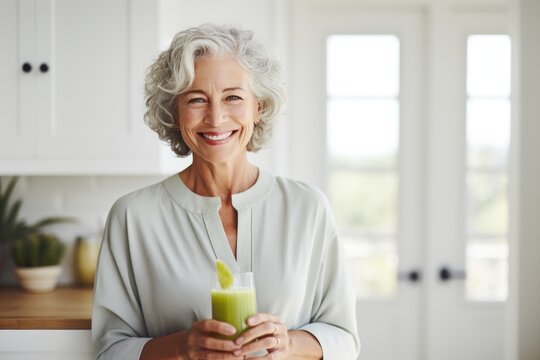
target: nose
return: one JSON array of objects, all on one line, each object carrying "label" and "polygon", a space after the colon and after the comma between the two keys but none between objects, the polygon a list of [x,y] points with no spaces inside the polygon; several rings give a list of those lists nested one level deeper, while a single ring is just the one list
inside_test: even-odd
[{"label": "nose", "polygon": [[208,109],[205,115],[205,122],[210,125],[216,127],[225,121],[226,117],[226,112],[222,103],[218,101],[216,102],[210,102]]}]

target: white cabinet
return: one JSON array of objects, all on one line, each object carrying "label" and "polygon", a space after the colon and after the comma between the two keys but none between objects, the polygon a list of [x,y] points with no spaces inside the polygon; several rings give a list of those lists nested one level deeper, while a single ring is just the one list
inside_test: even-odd
[{"label": "white cabinet", "polygon": [[0,4],[0,41],[2,48],[0,55],[0,174],[104,174],[155,173],[162,169],[164,147],[143,121],[144,101],[143,93],[145,70],[158,53],[158,2],[145,0],[2,0]]},{"label": "white cabinet", "polygon": [[7,360],[71,360],[75,359],[80,360],[90,360],[96,358],[91,339],[91,330],[0,330],[0,359]]}]

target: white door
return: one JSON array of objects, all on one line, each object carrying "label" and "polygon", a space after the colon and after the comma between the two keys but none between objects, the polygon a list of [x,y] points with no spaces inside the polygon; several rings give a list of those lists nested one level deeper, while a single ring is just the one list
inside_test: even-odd
[{"label": "white door", "polygon": [[426,358],[439,360],[462,359],[503,359],[505,351],[504,310],[508,290],[508,233],[507,160],[510,136],[510,43],[506,15],[495,10],[483,13],[470,12],[434,7],[428,29],[432,36],[428,46],[432,55],[430,79],[428,83],[430,105],[427,148],[426,175],[428,179],[426,190],[426,260],[425,267],[432,280],[427,282],[426,323]]},{"label": "white door", "polygon": [[[291,27],[292,33],[290,84],[291,171],[291,176],[315,183],[326,191],[332,203],[351,264],[358,296],[358,323],[362,344],[361,359],[386,360],[503,359],[503,320],[506,279],[505,228],[492,223],[505,217],[504,190],[504,164],[473,164],[465,156],[474,157],[475,149],[488,158],[494,144],[496,156],[505,151],[504,134],[509,118],[495,121],[496,125],[475,119],[492,119],[483,112],[488,108],[506,109],[509,94],[486,94],[465,91],[467,71],[480,69],[467,68],[467,44],[471,54],[483,44],[484,38],[468,38],[469,34],[481,34],[489,30],[497,34],[504,18],[491,8],[489,17],[471,15],[464,9],[451,9],[437,5],[429,7],[403,6],[396,9],[347,3],[305,0],[293,2]],[[504,62],[497,62],[495,73],[505,66]],[[483,131],[497,133],[495,137],[483,136]],[[500,45],[491,48],[499,56]]]}]

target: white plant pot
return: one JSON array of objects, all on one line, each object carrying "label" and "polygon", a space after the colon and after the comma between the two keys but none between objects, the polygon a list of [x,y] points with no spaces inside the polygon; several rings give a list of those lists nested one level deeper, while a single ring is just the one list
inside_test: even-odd
[{"label": "white plant pot", "polygon": [[55,289],[62,269],[60,265],[54,266],[35,267],[21,268],[15,268],[16,275],[23,289],[29,292],[36,293],[50,292]]}]

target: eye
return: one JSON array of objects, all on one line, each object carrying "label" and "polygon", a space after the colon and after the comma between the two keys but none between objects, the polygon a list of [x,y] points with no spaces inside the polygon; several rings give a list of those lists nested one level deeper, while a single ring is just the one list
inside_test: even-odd
[{"label": "eye", "polygon": [[204,98],[200,97],[195,97],[197,98],[192,98],[188,100],[188,104],[199,104],[204,103],[207,101]]},{"label": "eye", "polygon": [[236,95],[230,95],[226,97],[226,100],[233,101],[243,100],[242,99],[242,98]]}]

